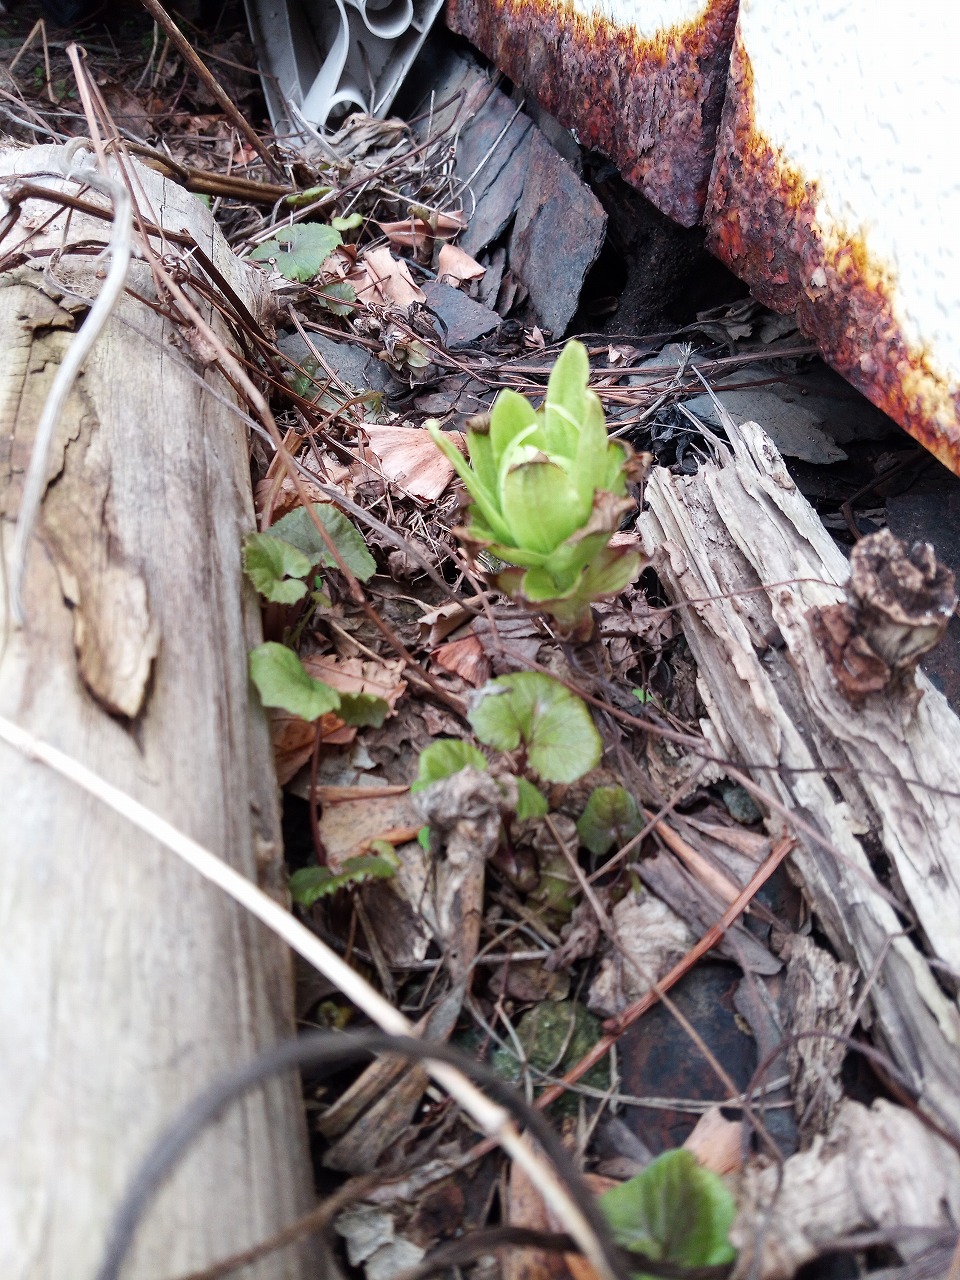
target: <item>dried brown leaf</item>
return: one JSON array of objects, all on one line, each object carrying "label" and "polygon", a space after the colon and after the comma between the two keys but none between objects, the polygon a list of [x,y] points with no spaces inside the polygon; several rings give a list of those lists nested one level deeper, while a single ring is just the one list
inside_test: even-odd
[{"label": "dried brown leaf", "polygon": [[[384,476],[413,496],[428,501],[434,501],[444,492],[454,475],[453,467],[436,446],[426,430],[419,428],[369,425],[364,428],[369,450],[379,460]],[[462,440],[458,433],[449,433],[459,445]]]},{"label": "dried brown leaf", "polygon": [[487,270],[464,250],[452,244],[444,244],[439,251],[437,266],[438,280],[458,285],[466,281],[481,278]]},{"label": "dried brown leaf", "polygon": [[491,663],[485,655],[479,639],[474,634],[469,634],[463,638],[452,640],[434,650],[431,658],[439,667],[456,675],[474,687],[479,688],[489,679],[491,672]]},{"label": "dried brown leaf", "polygon": [[354,283],[358,300],[366,303],[393,304],[405,308],[416,302],[423,302],[426,296],[415,284],[404,261],[393,256],[387,246],[368,250],[358,262],[356,270],[348,278]]},{"label": "dried brown leaf", "polygon": [[412,248],[417,251],[424,249],[435,240],[450,240],[465,228],[466,222],[462,215],[440,213],[431,221],[415,216],[397,222],[377,222],[376,224],[392,244],[402,248]]}]

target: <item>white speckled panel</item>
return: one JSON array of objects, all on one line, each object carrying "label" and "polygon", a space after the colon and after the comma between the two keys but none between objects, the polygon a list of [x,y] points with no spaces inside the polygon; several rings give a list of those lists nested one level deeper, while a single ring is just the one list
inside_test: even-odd
[{"label": "white speckled panel", "polygon": [[[691,25],[701,20],[709,6],[704,0],[592,0],[573,0],[573,10],[587,18],[598,16],[621,28],[632,27],[642,39],[653,39],[663,32],[673,27]],[[571,6],[564,0],[552,0],[552,7],[560,11],[569,10]]]},{"label": "white speckled panel", "polygon": [[925,356],[927,367],[947,383],[960,382],[960,59],[957,53],[960,13],[953,0],[930,0],[910,7],[882,0],[740,0],[739,33],[754,75],[754,119],[757,130],[798,169],[804,180],[817,182],[816,225],[827,244],[837,235],[862,237],[872,261],[887,265],[896,284],[890,307],[908,346]]}]

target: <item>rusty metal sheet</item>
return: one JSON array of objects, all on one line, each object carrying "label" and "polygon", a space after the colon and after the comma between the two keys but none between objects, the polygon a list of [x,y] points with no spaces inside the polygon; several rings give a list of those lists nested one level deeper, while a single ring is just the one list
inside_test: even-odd
[{"label": "rusty metal sheet", "polygon": [[827,18],[795,0],[743,0],[737,27],[715,164],[705,216],[709,248],[749,284],[755,296],[778,312],[795,312],[801,329],[816,341],[826,361],[956,473],[960,474],[960,183],[949,142],[960,107],[954,44],[944,37],[948,11],[935,3],[908,24],[899,8],[840,3]]},{"label": "rusty metal sheet", "polygon": [[456,32],[467,37],[562,124],[574,130],[581,144],[606,154],[658,209],[686,227],[699,222],[706,198],[736,16],[737,0],[588,0],[448,0],[447,23]]}]

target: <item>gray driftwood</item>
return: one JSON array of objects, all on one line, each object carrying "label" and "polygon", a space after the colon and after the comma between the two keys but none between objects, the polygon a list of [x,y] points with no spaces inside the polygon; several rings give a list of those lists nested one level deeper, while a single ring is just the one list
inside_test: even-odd
[{"label": "gray driftwood", "polygon": [[[641,535],[674,599],[694,602],[679,615],[698,666],[698,687],[708,714],[703,729],[716,755],[753,766],[753,779],[823,839],[802,834],[791,865],[819,921],[843,960],[855,965],[869,990],[867,1010],[874,1021],[877,1041],[911,1083],[925,1106],[960,1127],[960,1013],[955,995],[960,965],[960,721],[921,673],[915,691],[901,687],[869,694],[858,708],[841,694],[807,612],[841,602],[849,571],[846,561],[790,478],[779,455],[758,425],[728,423],[734,447],[690,477],[656,471],[647,489],[650,510],[641,519]],[[771,810],[768,821],[776,828],[784,820]]]},{"label": "gray driftwood", "polygon": [[[0,713],[79,759],[261,883],[276,886],[280,869],[278,798],[265,719],[248,695],[247,650],[260,639],[257,603],[242,582],[239,542],[253,522],[246,429],[240,418],[203,388],[230,394],[221,377],[178,348],[173,328],[143,303],[124,296],[70,398],[57,432],[44,504],[25,583],[26,628],[16,629],[1,598]],[[109,1219],[138,1160],[178,1109],[221,1073],[292,1032],[290,962],[284,948],[220,892],[91,798],[40,766],[0,746],[0,1035],[0,1274],[7,1280],[89,1280],[99,1260]],[[296,1082],[288,1077],[251,1096],[203,1139],[150,1210],[127,1274],[154,1280],[193,1270],[275,1233],[312,1203],[305,1133]],[[67,220],[63,215],[25,249],[35,259],[0,276],[0,520],[8,583],[13,526],[35,426],[53,375],[84,307],[58,289],[58,279],[80,295],[99,289],[96,258],[67,253],[44,280],[45,250],[62,241]],[[144,212],[170,230],[189,229],[251,307],[259,305],[256,274],[234,259],[201,201],[136,165]],[[288,1249],[244,1274],[264,1280],[300,1280],[308,1271],[302,1250]],[[27,174],[55,167],[56,147],[0,152],[0,174]],[[109,223],[73,213],[64,241],[106,240]],[[6,252],[57,207],[33,200],[1,248]],[[142,261],[133,263],[128,285],[153,297],[150,272]]]}]

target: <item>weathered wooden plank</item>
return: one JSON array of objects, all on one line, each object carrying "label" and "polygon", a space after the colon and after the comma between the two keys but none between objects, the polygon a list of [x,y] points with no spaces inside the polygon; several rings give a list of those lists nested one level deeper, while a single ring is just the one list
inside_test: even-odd
[{"label": "weathered wooden plank", "polygon": [[[803,833],[791,863],[818,919],[842,959],[856,965],[866,983],[878,1041],[930,1108],[960,1127],[960,1015],[953,985],[960,968],[960,788],[957,784],[960,722],[922,674],[917,675],[918,703],[901,688],[871,694],[860,708],[851,706],[836,684],[807,612],[842,600],[848,564],[794,484],[769,439],[754,422],[737,427],[727,419],[733,449],[689,478],[655,470],[646,491],[650,509],[640,520],[644,543],[676,599],[693,602],[680,615],[698,667],[698,686],[709,715],[704,729],[720,756],[745,762],[756,782],[819,833],[826,845]],[[771,811],[771,826],[783,822]]]},{"label": "weathered wooden plank", "polygon": [[[239,541],[253,520],[245,429],[235,414],[203,390],[202,381],[227,393],[223,380],[177,348],[173,327],[141,302],[124,295],[72,393],[56,434],[43,510],[27,563],[24,628],[17,630],[1,600],[0,713],[76,757],[264,885],[277,885],[281,867],[277,791],[264,718],[249,696],[246,654],[260,637],[257,603],[242,581]],[[0,747],[0,1027],[0,1274],[13,1280],[65,1280],[93,1274],[111,1213],[137,1161],[175,1111],[218,1074],[292,1031],[290,957],[264,929],[164,851],[62,779]],[[203,1139],[160,1197],[140,1236],[129,1274],[152,1280],[200,1267],[284,1227],[310,1203],[310,1177],[298,1090],[288,1078],[251,1097]],[[55,280],[82,294],[98,289],[96,260],[66,252],[43,279],[44,256],[0,279],[0,524],[9,583],[12,531],[37,417],[73,326],[77,302],[61,295]],[[259,300],[255,277],[235,260],[200,201],[137,164],[154,220],[173,231],[188,228],[254,310]],[[105,239],[109,224],[73,213],[29,243],[30,254],[62,240]],[[57,168],[58,148],[0,152],[0,172],[25,174]],[[305,1256],[294,1248],[249,1273],[272,1280],[301,1280]],[[56,208],[31,200],[4,250]],[[149,297],[156,291],[143,261],[133,263],[128,284]]]}]

